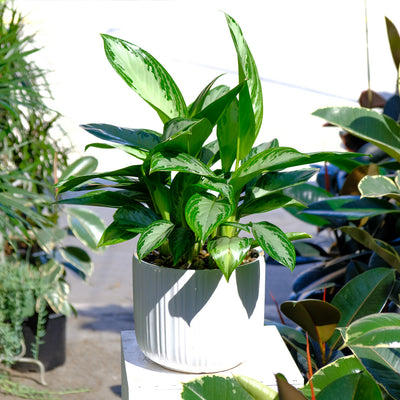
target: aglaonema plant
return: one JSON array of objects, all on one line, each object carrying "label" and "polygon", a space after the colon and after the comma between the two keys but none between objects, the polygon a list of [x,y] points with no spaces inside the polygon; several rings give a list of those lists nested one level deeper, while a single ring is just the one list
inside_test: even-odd
[{"label": "aglaonema plant", "polygon": [[[252,247],[259,246],[270,256],[290,269],[294,269],[296,257],[292,241],[307,236],[303,233],[284,233],[279,227],[267,221],[242,223],[241,218],[299,203],[283,193],[284,189],[305,182],[318,171],[309,167],[299,170],[292,168],[326,160],[352,158],[353,154],[329,152],[306,154],[289,147],[280,147],[277,139],[255,145],[261,126],[263,115],[263,98],[261,84],[255,62],[238,24],[229,15],[225,16],[236,50],[238,62],[238,84],[232,88],[225,85],[214,86],[218,77],[208,84],[191,104],[186,103],[180,90],[166,69],[148,52],[124,40],[107,35],[102,35],[106,55],[111,65],[125,82],[155,110],[162,122],[162,132],[146,129],[123,128],[107,124],[90,123],[82,126],[87,132],[110,143],[94,143],[89,146],[121,149],[135,158],[133,165],[117,170],[71,178],[58,184],[59,192],[86,190],[85,194],[63,202],[116,208],[113,221],[106,229],[99,244],[108,245],[128,240],[138,235],[137,253],[140,260],[156,250],[164,265],[179,268],[220,268],[227,280]],[[211,257],[209,261],[201,255],[205,247]],[[216,131],[216,141],[210,136]]]}]

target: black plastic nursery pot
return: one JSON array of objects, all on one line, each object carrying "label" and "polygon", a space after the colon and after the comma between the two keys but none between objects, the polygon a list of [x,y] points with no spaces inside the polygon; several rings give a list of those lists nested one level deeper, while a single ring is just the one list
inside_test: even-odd
[{"label": "black plastic nursery pot", "polygon": [[[64,364],[66,359],[66,316],[62,314],[49,313],[45,327],[46,333],[41,339],[42,343],[39,347],[39,359],[43,364],[46,371],[53,369]],[[35,340],[35,336],[37,320],[36,315],[26,320],[23,325],[23,334],[25,339],[26,349],[25,357],[32,357],[31,346]],[[37,371],[37,366],[29,363],[16,363],[15,368],[21,371]]]}]

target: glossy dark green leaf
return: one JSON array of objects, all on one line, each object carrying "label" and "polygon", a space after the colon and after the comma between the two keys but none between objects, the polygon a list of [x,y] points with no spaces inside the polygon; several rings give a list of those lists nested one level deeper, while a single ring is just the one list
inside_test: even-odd
[{"label": "glossy dark green leaf", "polygon": [[311,184],[304,183],[297,186],[291,187],[286,189],[285,193],[290,196],[302,203],[308,205],[321,201],[326,200],[333,197],[333,195],[324,189],[318,186]]},{"label": "glossy dark green leaf", "polygon": [[184,400],[204,400],[208,399],[223,400],[255,400],[236,380],[229,377],[225,377],[215,375],[211,376],[204,376],[195,380],[183,384],[183,390],[180,397]]},{"label": "glossy dark green leaf", "polygon": [[130,227],[146,227],[158,219],[157,215],[156,215],[152,209],[146,207],[139,203],[132,203],[128,205],[120,208],[115,212],[113,217],[115,221],[119,223],[119,225],[124,225]]},{"label": "glossy dark green leaf", "polygon": [[120,224],[118,221],[114,221],[107,227],[102,236],[99,242],[98,246],[104,246],[116,244],[129,240],[137,236],[138,233],[136,232],[129,231],[129,225]]},{"label": "glossy dark green leaf", "polygon": [[137,246],[137,252],[139,260],[143,259],[148,253],[157,248],[168,238],[168,236],[172,231],[175,225],[169,221],[163,220],[158,220],[151,223],[145,230],[141,235],[138,241]]},{"label": "glossy dark green leaf", "polygon": [[398,71],[400,66],[400,37],[397,28],[389,18],[385,17],[388,38],[392,56],[393,58],[394,64],[395,62],[396,71]]},{"label": "glossy dark green leaf", "polygon": [[81,241],[86,246],[93,250],[97,250],[98,243],[106,227],[102,219],[90,209],[71,207],[64,211],[67,215],[69,227],[77,239]]},{"label": "glossy dark green leaf", "polygon": [[169,236],[169,247],[173,258],[174,266],[178,263],[180,259],[192,249],[195,243],[195,237],[193,232],[189,229],[181,227],[175,227]]},{"label": "glossy dark green leaf", "polygon": [[199,160],[185,153],[178,153],[158,152],[152,155],[150,167],[150,174],[159,171],[171,171],[193,173],[199,175],[216,178],[216,177],[212,170],[211,170]]},{"label": "glossy dark green leaf", "polygon": [[154,131],[145,129],[138,129],[124,128],[108,124],[90,123],[92,124],[85,124],[80,126],[91,134],[100,139],[123,145],[136,147],[147,150],[152,150],[161,141],[160,134]]},{"label": "glossy dark green leaf", "polygon": [[340,313],[338,309],[332,305],[326,302],[312,299],[313,300],[289,301],[283,302],[280,307],[281,311],[289,318],[305,330],[315,341],[324,343],[332,336],[340,319]]},{"label": "glossy dark green leaf", "polygon": [[294,269],[296,261],[296,256],[294,246],[281,229],[271,223],[264,221],[265,222],[253,223],[251,225],[252,233],[259,244],[266,253],[275,260],[292,270]]},{"label": "glossy dark green leaf", "polygon": [[224,200],[219,200],[211,195],[203,195],[196,193],[188,201],[185,208],[186,221],[190,227],[200,239],[200,240],[204,242],[214,229],[227,219],[233,213],[233,208],[229,202]]},{"label": "glossy dark green leaf", "polygon": [[98,163],[96,158],[89,156],[85,156],[87,157],[82,157],[75,161],[66,168],[62,173],[59,180],[62,181],[72,176],[76,176],[89,174],[95,171],[97,167]]},{"label": "glossy dark green leaf", "polygon": [[239,375],[233,374],[234,379],[256,400],[280,400],[277,392],[266,385],[250,377]]},{"label": "glossy dark green leaf", "polygon": [[117,190],[119,191],[111,190],[110,191],[104,190],[95,190],[84,194],[84,195],[72,198],[67,198],[63,200],[58,201],[59,204],[64,204],[87,205],[92,206],[111,207],[111,208],[123,206],[132,202],[143,201],[147,199],[147,195],[143,193],[129,190]]},{"label": "glossy dark green leaf", "polygon": [[376,382],[372,378],[361,373],[356,374],[351,374],[343,376],[332,382],[319,392],[318,400],[331,400],[335,399],[350,400],[383,400],[382,392]]},{"label": "glossy dark green leaf", "polygon": [[240,265],[250,249],[253,239],[234,236],[235,237],[219,237],[208,242],[207,249],[217,265],[224,275],[228,282],[233,271]]},{"label": "glossy dark green leaf", "polygon": [[187,116],[187,107],[179,88],[166,70],[154,57],[144,50],[124,40],[110,36],[102,33],[106,55],[110,63],[116,71],[133,90],[155,109],[163,122],[167,122],[171,118]]},{"label": "glossy dark green leaf", "polygon": [[[338,326],[343,327],[347,326],[354,321],[367,315],[380,312],[385,305],[394,284],[395,278],[395,274],[393,270],[386,268],[375,268],[359,275],[351,280],[336,294],[331,303],[340,310],[341,316]],[[338,348],[342,342],[340,334],[337,330],[329,340],[328,345],[333,348]]]},{"label": "glossy dark green leaf", "polygon": [[396,206],[386,201],[381,199],[365,198],[359,199],[358,196],[338,196],[308,205],[307,209],[304,210],[303,213],[321,217],[330,220],[331,222],[342,218],[341,225],[345,224],[346,220],[358,220],[367,217],[371,217],[384,214],[400,212],[400,209]]},{"label": "glossy dark green leaf", "polygon": [[375,145],[392,157],[398,161],[400,158],[400,126],[391,118],[372,110],[364,108],[340,107],[327,107],[315,111],[313,115],[320,117],[332,124],[341,127],[355,136]]},{"label": "glossy dark green leaf", "polygon": [[387,243],[382,241],[378,239],[373,238],[367,231],[363,229],[350,226],[340,228],[343,232],[349,235],[355,240],[362,244],[366,247],[372,250],[396,270],[400,271],[400,256],[394,248]]}]

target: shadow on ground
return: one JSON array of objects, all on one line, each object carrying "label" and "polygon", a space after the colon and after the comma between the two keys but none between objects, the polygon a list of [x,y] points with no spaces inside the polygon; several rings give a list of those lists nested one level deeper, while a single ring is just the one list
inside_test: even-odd
[{"label": "shadow on ground", "polygon": [[133,314],[133,310],[132,306],[121,306],[113,304],[112,305],[98,306],[85,309],[78,309],[78,314],[81,319],[80,329],[95,331],[103,331],[119,333],[124,330],[134,330]]}]

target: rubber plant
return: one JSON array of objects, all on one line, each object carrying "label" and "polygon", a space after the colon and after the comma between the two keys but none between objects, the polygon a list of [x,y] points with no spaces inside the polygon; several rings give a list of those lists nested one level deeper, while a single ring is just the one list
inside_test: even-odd
[{"label": "rubber plant", "polygon": [[318,300],[307,300],[281,303],[281,311],[300,326],[304,331],[286,325],[276,324],[280,333],[296,358],[305,377],[306,384],[298,390],[290,385],[282,374],[276,374],[278,392],[256,380],[245,376],[220,377],[214,376],[202,377],[183,384],[182,399],[189,400],[205,398],[211,393],[219,393],[219,398],[230,399],[285,400],[300,399],[324,399],[333,400],[338,398],[362,400],[367,399],[400,399],[400,360],[398,338],[400,331],[400,315],[382,312],[395,283],[395,275],[393,270],[386,268],[379,268],[364,273],[351,281],[340,290],[331,303]]},{"label": "rubber plant", "polygon": [[[318,226],[322,229],[333,229],[336,241],[328,252],[314,250],[314,254],[318,254],[320,263],[301,275],[294,284],[294,300],[308,296],[320,296],[325,289],[333,294],[348,281],[361,272],[377,266],[388,265],[398,271],[400,267],[400,258],[398,254],[399,193],[398,178],[400,151],[398,140],[400,132],[399,118],[400,104],[398,92],[400,53],[400,36],[395,26],[389,19],[385,18],[389,43],[396,71],[396,89],[394,94],[386,101],[369,89],[360,96],[360,107],[328,107],[316,110],[313,115],[324,119],[328,124],[341,128],[341,135],[346,132],[346,138],[351,138],[353,144],[345,146],[354,151],[366,152],[366,156],[344,163],[335,163],[336,176],[343,175],[341,185],[332,184],[332,178],[329,192],[323,188],[325,180],[321,178],[320,187],[305,184],[289,189],[289,195],[306,204],[304,209],[290,210],[298,218]],[[398,293],[392,297],[399,304]],[[382,107],[384,112],[372,109]],[[392,302],[391,309],[396,309]]]},{"label": "rubber plant", "polygon": [[[91,123],[81,127],[96,137],[108,141],[89,145],[104,148],[117,148],[133,156],[135,164],[118,170],[71,178],[58,184],[59,192],[86,190],[85,194],[62,202],[116,208],[113,221],[106,229],[99,244],[106,245],[118,243],[140,235],[137,246],[138,258],[142,259],[151,253],[165,265],[178,268],[220,268],[227,280],[253,246],[261,246],[267,254],[290,269],[294,269],[296,257],[292,241],[307,236],[303,233],[285,232],[265,219],[261,222],[251,222],[251,216],[298,203],[283,193],[284,189],[305,182],[317,172],[315,168],[293,169],[316,162],[354,157],[350,154],[330,152],[306,154],[289,147],[281,147],[276,139],[255,145],[261,127],[263,115],[263,99],[261,83],[255,62],[239,26],[231,16],[224,14],[236,49],[238,64],[238,83],[232,89],[224,84],[215,86],[218,77],[207,84],[194,101],[187,105],[180,90],[165,68],[148,52],[129,42],[109,35],[102,35],[106,54],[111,65],[123,80],[154,109],[161,120],[162,128],[159,132],[153,130],[124,128],[107,124]],[[202,251],[210,253],[211,259],[204,257]],[[215,130],[217,139],[212,141],[211,135]],[[242,222],[241,217],[248,217],[249,222]]]}]

